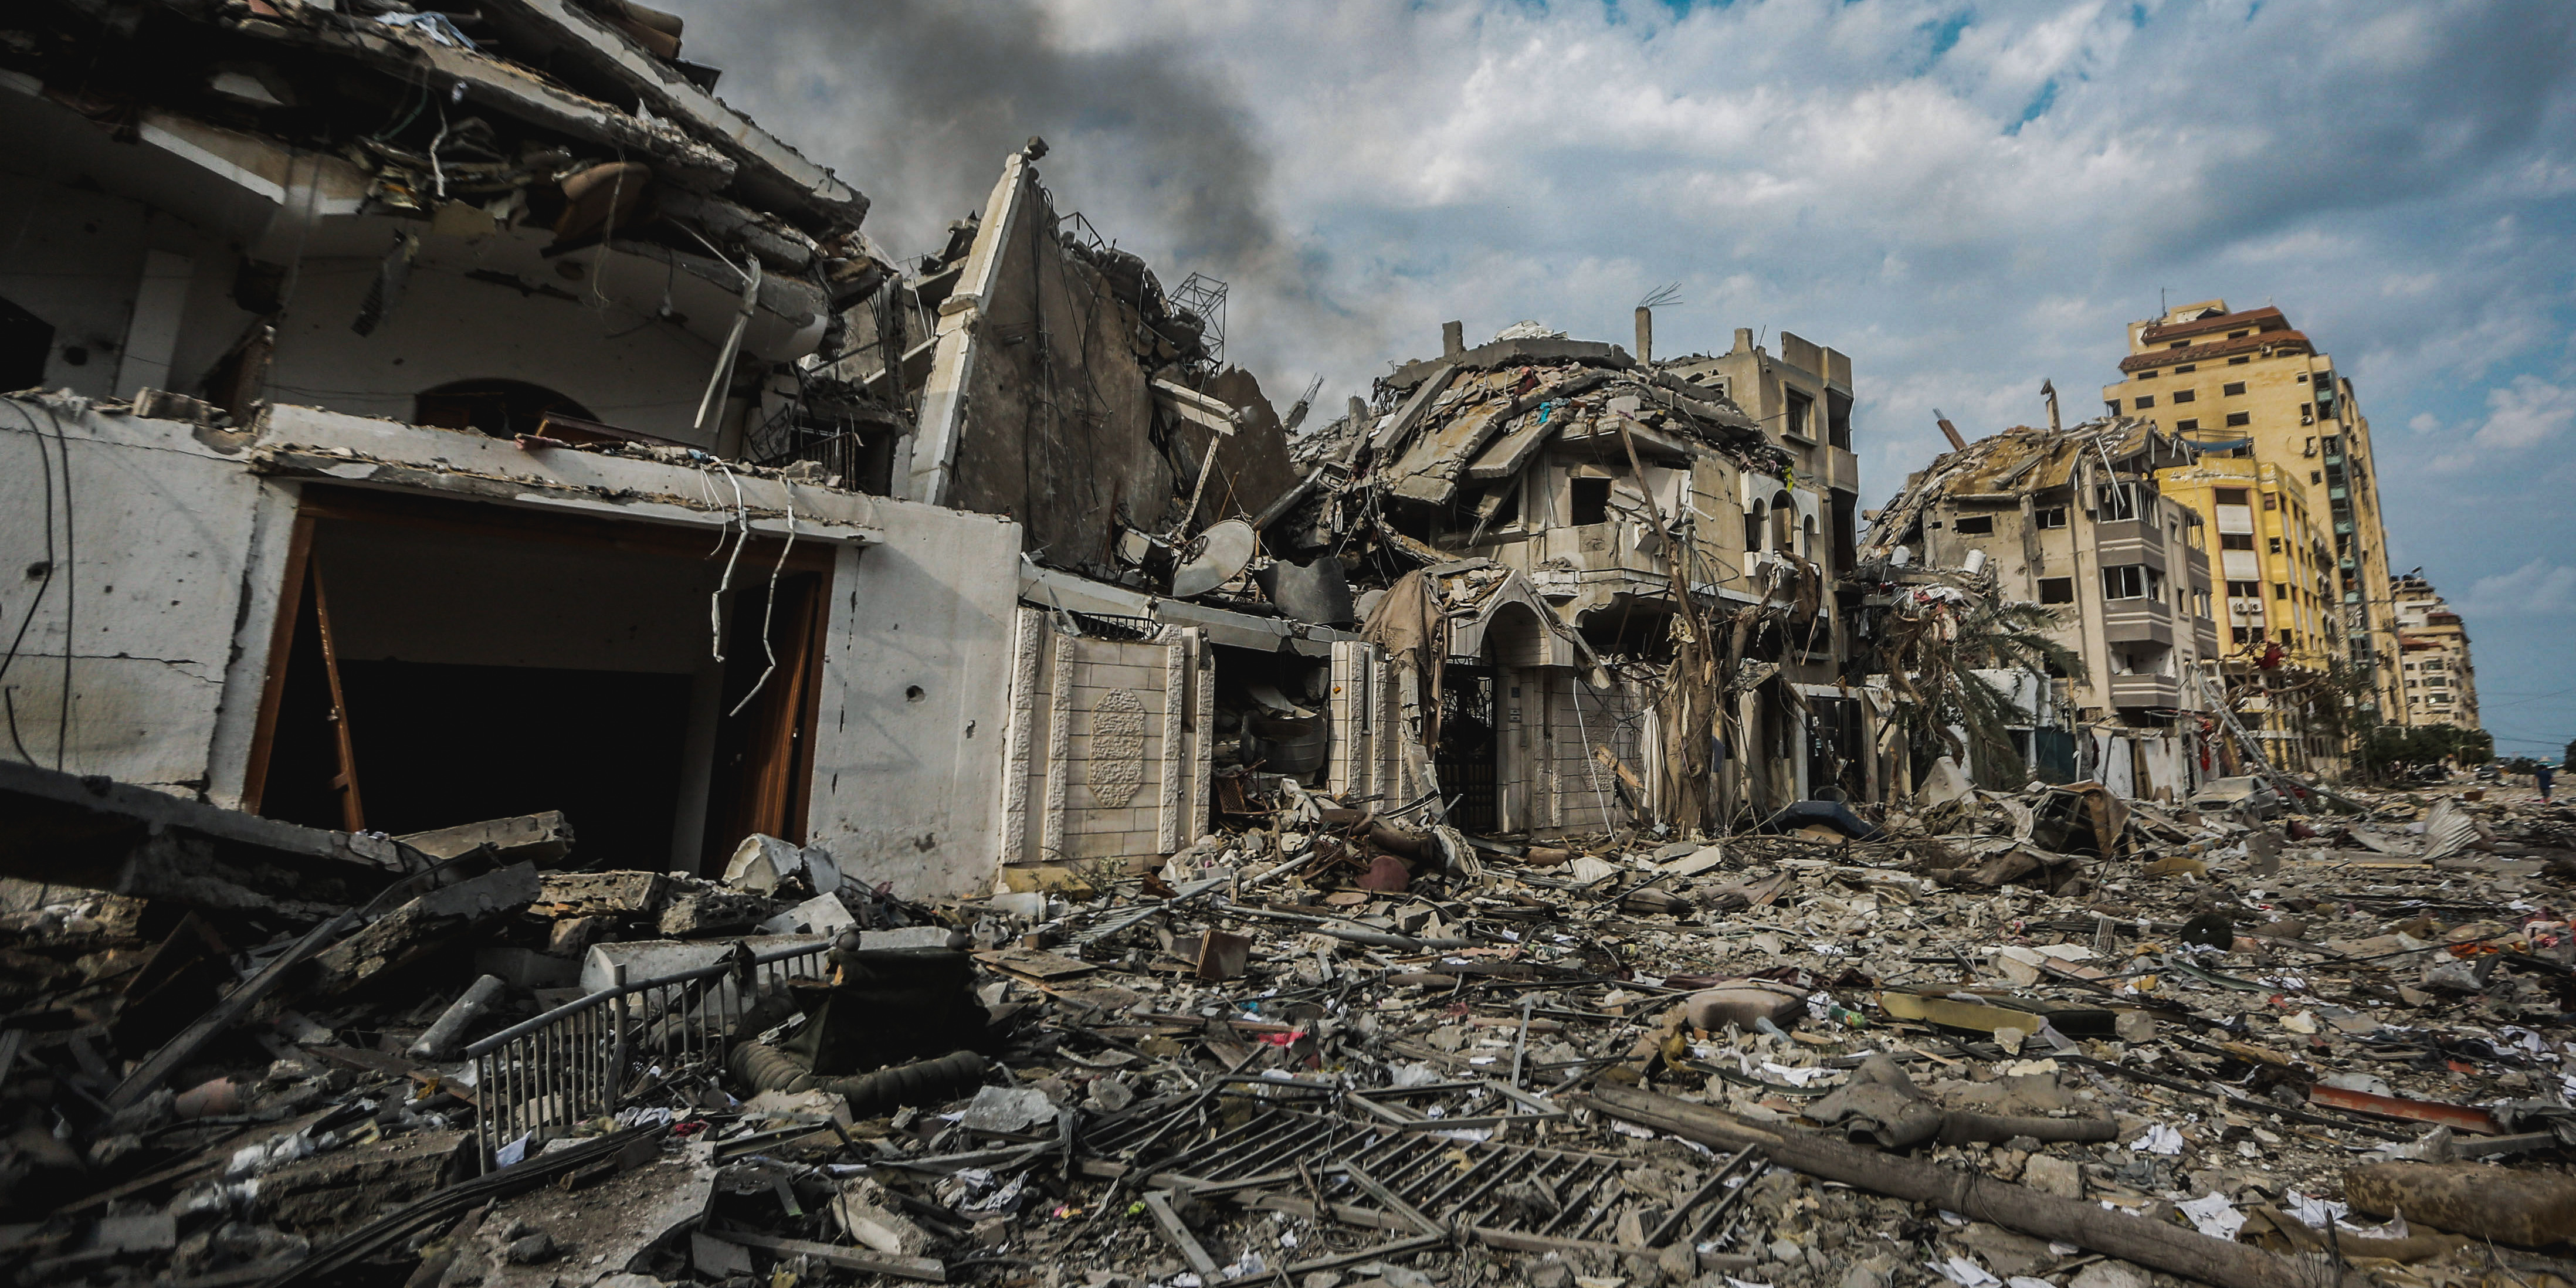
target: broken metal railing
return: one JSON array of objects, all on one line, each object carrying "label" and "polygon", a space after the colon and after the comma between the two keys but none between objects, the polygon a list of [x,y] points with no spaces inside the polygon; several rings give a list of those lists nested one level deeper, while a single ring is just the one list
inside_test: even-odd
[{"label": "broken metal railing", "polygon": [[707,966],[639,981],[626,980],[624,966],[615,967],[612,985],[469,1045],[464,1052],[473,1069],[478,1160],[484,1172],[516,1161],[576,1124],[618,1112],[631,1093],[629,1068],[647,1061],[658,1085],[686,1069],[721,1069],[731,1031],[765,991],[784,987],[789,979],[824,976],[828,941],[751,954],[740,942],[726,959]]}]

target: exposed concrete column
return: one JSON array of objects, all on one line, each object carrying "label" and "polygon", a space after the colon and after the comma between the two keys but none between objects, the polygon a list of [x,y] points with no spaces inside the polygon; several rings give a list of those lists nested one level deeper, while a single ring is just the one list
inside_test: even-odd
[{"label": "exposed concrete column", "polygon": [[1635,310],[1634,320],[1635,326],[1636,358],[1641,364],[1652,362],[1652,308],[1640,305]]},{"label": "exposed concrete column", "polygon": [[1443,358],[1453,359],[1464,352],[1462,321],[1453,320],[1443,323]]},{"label": "exposed concrete column", "polygon": [[130,399],[143,388],[167,388],[195,265],[190,257],[162,250],[149,250],[146,254],[122,348],[116,388],[119,397]]}]

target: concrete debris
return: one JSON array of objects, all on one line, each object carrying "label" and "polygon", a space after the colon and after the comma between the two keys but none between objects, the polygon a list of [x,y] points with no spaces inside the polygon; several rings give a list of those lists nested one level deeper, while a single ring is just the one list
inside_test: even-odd
[{"label": "concrete debris", "polygon": [[[717,99],[675,16],[626,0],[518,0],[415,14],[407,4],[36,0],[0,39],[0,207],[30,234],[0,251],[0,277],[66,283],[0,308],[19,385],[0,424],[0,567],[24,571],[0,809],[0,1262],[19,1284],[586,1286],[916,1281],[1018,1288],[1451,1288],[1521,1281],[1535,1288],[2314,1288],[2571,1288],[2576,817],[2518,780],[2449,781],[2469,737],[2344,735],[2329,645],[2428,677],[2466,674],[2466,633],[2417,578],[2404,637],[2366,606],[2352,632],[2265,635],[2251,515],[2275,510],[2279,470],[2124,415],[1962,436],[1881,511],[1861,511],[1851,357],[1791,334],[1675,357],[1640,306],[1634,351],[1523,321],[1472,347],[1463,325],[1336,405],[1315,381],[1283,414],[1228,355],[1225,283],[1162,275],[1056,200],[1033,137],[930,254],[897,262],[861,231],[867,199]],[[2312,355],[2271,310],[2245,316],[2246,362]],[[2139,331],[2237,352],[2217,307]],[[2321,366],[2303,414],[2343,424]],[[101,541],[99,514],[166,522]],[[2353,481],[2331,438],[2316,478]]]},{"label": "concrete debris", "polygon": [[[1743,832],[1718,842],[1566,834],[1540,862],[1479,837],[1460,860],[1361,811],[1285,795],[1263,821],[1207,835],[1186,874],[1108,877],[1079,892],[915,903],[781,882],[758,910],[812,919],[823,900],[869,931],[664,941],[645,875],[603,870],[546,877],[469,853],[393,908],[445,909],[450,935],[501,945],[578,914],[599,919],[603,1028],[550,993],[486,975],[454,994],[458,952],[380,953],[379,986],[351,993],[322,971],[295,980],[190,1066],[189,1094],[11,1141],[14,1207],[52,1212],[16,1245],[51,1273],[200,1275],[353,1256],[387,1214],[445,1203],[398,1258],[503,1285],[581,1271],[673,1281],[793,1268],[958,1283],[1030,1261],[1116,1275],[1451,1277],[1894,1286],[1926,1262],[1954,1283],[2180,1277],[2236,1288],[2297,1288],[2302,1256],[2430,1276],[2502,1262],[2533,1285],[2558,1272],[2540,1254],[2574,1236],[2560,1163],[2576,1122],[2557,1102],[2572,938],[2548,908],[2576,866],[2576,821],[2517,796],[2346,791],[2387,829],[2441,814],[2475,821],[2474,840],[2439,860],[2151,805],[2088,812],[2085,791],[2040,787],[2012,796],[1972,788],[1934,813],[1885,812],[1868,839]],[[153,915],[20,920],[18,955],[77,967],[21,986],[22,1014],[77,1005],[112,1027],[114,996],[89,983]],[[101,1088],[113,1029],[14,1030],[13,1099]],[[625,1070],[601,1100],[576,1080],[529,1102],[515,1080],[554,1077],[572,1034],[601,1034]],[[1956,880],[1959,852],[2030,852],[2047,875],[1990,885]],[[1362,878],[1388,860],[1409,871],[1401,890],[1372,890]],[[2199,870],[2158,876],[2157,860],[2184,854]]]}]

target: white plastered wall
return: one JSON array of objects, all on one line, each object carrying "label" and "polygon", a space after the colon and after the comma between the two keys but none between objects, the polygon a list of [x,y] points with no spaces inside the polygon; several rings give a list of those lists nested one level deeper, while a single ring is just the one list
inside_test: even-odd
[{"label": "white plastered wall", "polygon": [[[46,457],[69,460],[69,507],[57,467],[53,555],[58,568],[4,677],[20,740],[35,763],[240,805],[301,482],[250,470],[251,437],[55,404],[0,399],[0,568],[0,609],[14,629],[41,585],[23,571],[48,559],[36,425],[44,430]],[[802,541],[837,543],[808,818],[809,837],[859,878],[916,898],[988,891],[998,867],[1000,771],[1020,532],[1007,520],[747,477],[741,480],[759,532],[777,536],[792,497]],[[262,423],[262,440],[350,453],[329,474],[343,483],[437,494],[451,481],[484,503],[533,507],[721,532],[730,508],[707,504],[695,469],[593,453],[528,452],[500,439],[280,406]],[[67,604],[73,608],[68,738],[54,740],[63,685]]]}]

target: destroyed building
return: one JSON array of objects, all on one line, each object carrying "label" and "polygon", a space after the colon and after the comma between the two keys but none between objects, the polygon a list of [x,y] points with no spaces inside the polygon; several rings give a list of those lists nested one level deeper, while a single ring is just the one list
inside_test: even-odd
[{"label": "destroyed building", "polygon": [[[1769,814],[1808,798],[1868,800],[1879,790],[1862,700],[1843,684],[1846,636],[1834,589],[1836,551],[1852,548],[1848,531],[1850,366],[1843,356],[1785,335],[1777,358],[1739,330],[1734,354],[1655,360],[1523,323],[1472,349],[1451,322],[1440,356],[1401,363],[1343,417],[1296,444],[1307,475],[1262,524],[1271,552],[1284,563],[1348,568],[1381,655],[1338,653],[1333,685],[1362,729],[1333,785],[1410,800],[1436,786],[1467,830],[1548,831],[1648,819],[1686,828]],[[1759,423],[1731,391],[1817,409],[1815,421]],[[1387,745],[1381,713],[1400,713],[1432,746],[1424,764]],[[1819,445],[1828,408],[1840,441]],[[1652,323],[1640,309],[1640,348]]]},{"label": "destroyed building", "polygon": [[[2143,594],[2209,578],[2152,468],[2174,444],[2132,422],[2015,432],[2078,517],[2047,524],[2036,472],[1926,499],[1912,544],[1857,543],[1849,360],[1796,339],[1668,360],[1525,326],[1398,370],[1318,434],[1224,363],[1222,286],[1172,286],[1053,204],[1033,139],[937,255],[896,265],[868,245],[859,194],[714,100],[674,18],[624,0],[507,0],[448,14],[377,0],[39,0],[0,19],[0,205],[23,235],[0,248],[0,611],[0,1274],[58,1288],[817,1288],[822,1285],[1797,1288],[2569,1288],[2576,1207],[2564,1097],[2576,817],[2497,787],[2353,796],[2296,789],[2171,805],[2167,768],[2108,750],[2163,735],[2163,671],[2208,659],[2207,607]],[[1985,781],[2085,720],[2101,782]],[[2099,629],[2046,635],[2045,556],[2064,548]],[[1959,445],[1963,478],[2026,449]],[[2222,702],[2213,736],[2262,759]]]},{"label": "destroyed building", "polygon": [[827,846],[855,871],[921,891],[989,886],[1006,703],[977,677],[1006,672],[1019,588],[1020,532],[1005,520],[863,493],[868,478],[765,449],[797,417],[880,424],[903,420],[899,404],[848,386],[797,394],[810,362],[851,343],[838,312],[892,275],[859,231],[861,194],[710,96],[711,70],[673,61],[617,14],[523,0],[463,22],[398,6],[370,16],[311,5],[27,5],[0,53],[12,227],[0,287],[15,311],[7,385],[54,392],[12,398],[0,420],[16,632],[5,678],[14,756],[332,830],[405,832],[552,809],[618,862],[698,872],[756,831]]},{"label": "destroyed building", "polygon": [[[2163,471],[2192,460],[2191,446],[2146,421],[2121,416],[2086,422],[2068,429],[2016,427],[1940,455],[1877,515],[1864,547],[1865,576],[1884,583],[1874,599],[1900,616],[1976,598],[2036,606],[2045,612],[2044,632],[2064,653],[2040,659],[2040,671],[1987,676],[2012,702],[2010,765],[2054,782],[2097,780],[2119,797],[2178,801],[2220,771],[2202,713],[2210,709],[2204,669],[2219,656],[2205,528],[2197,511],[2163,491]],[[1979,772],[1977,749],[1970,740],[1964,767]]]}]

